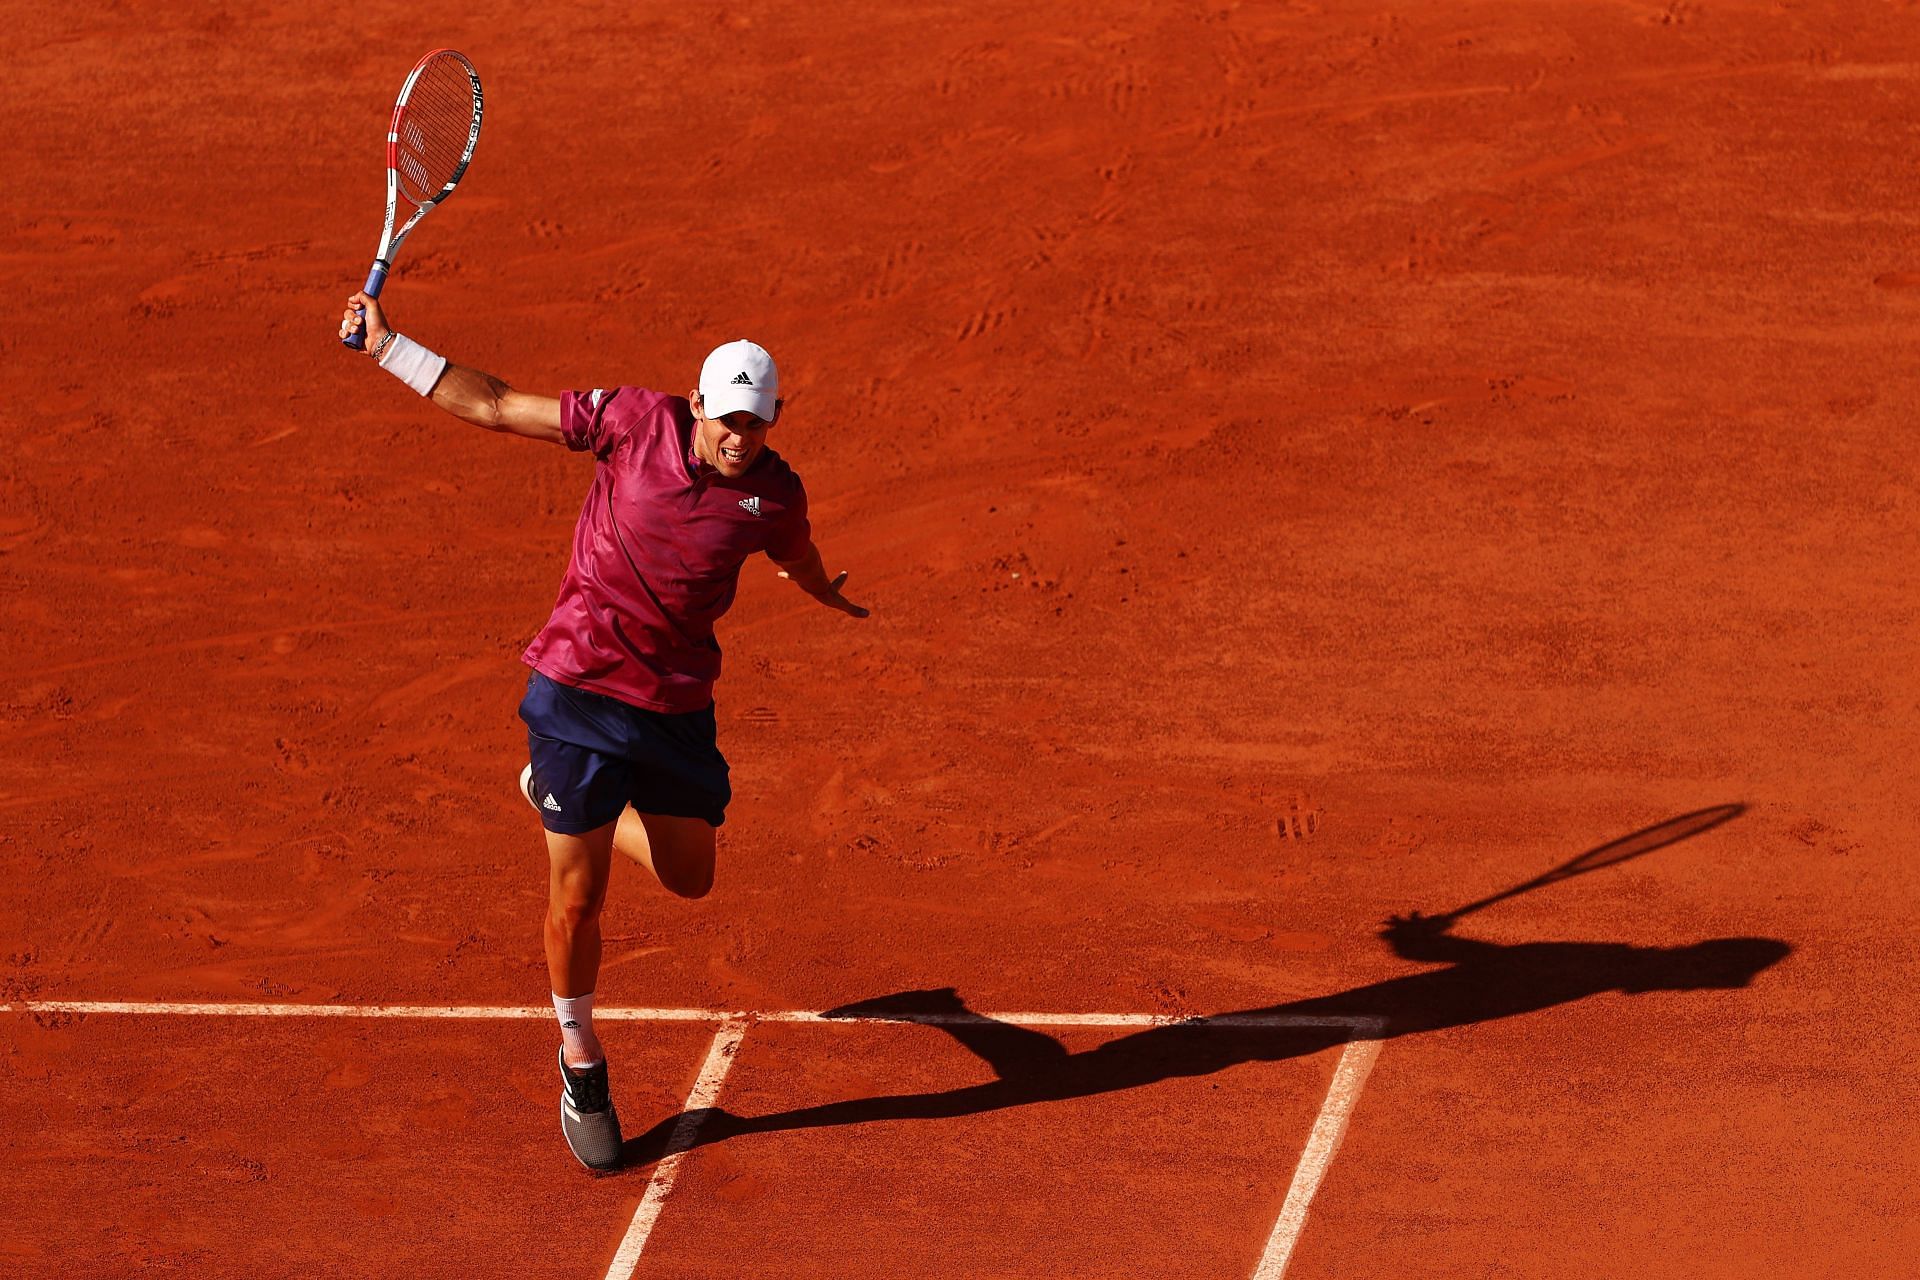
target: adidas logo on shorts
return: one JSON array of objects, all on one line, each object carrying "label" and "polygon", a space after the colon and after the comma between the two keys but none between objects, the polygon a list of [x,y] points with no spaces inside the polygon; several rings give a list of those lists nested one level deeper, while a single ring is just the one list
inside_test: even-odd
[{"label": "adidas logo on shorts", "polygon": [[543,808],[554,812],[560,812],[562,807],[555,799],[550,792],[545,798],[543,802]]}]

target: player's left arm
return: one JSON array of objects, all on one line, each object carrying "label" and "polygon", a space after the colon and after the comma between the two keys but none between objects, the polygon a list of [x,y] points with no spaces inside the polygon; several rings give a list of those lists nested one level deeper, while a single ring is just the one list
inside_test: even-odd
[{"label": "player's left arm", "polygon": [[823,604],[857,618],[869,617],[869,610],[847,600],[840,590],[849,575],[844,571],[829,580],[818,547],[809,538],[804,554],[795,560],[783,560],[770,556],[779,568],[781,577],[791,581]]}]

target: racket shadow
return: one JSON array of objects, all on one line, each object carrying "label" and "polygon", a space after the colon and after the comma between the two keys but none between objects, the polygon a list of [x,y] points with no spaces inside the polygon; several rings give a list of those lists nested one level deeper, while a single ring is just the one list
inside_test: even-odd
[{"label": "racket shadow", "polygon": [[[738,1115],[720,1106],[701,1111],[694,1147],[754,1134],[860,1124],[947,1119],[1023,1106],[1130,1090],[1170,1079],[1209,1075],[1246,1063],[1282,1061],[1326,1051],[1346,1042],[1348,1033],[1338,1028],[1251,1029],[1185,1023],[1151,1027],[1076,1053],[1047,1034],[974,1013],[952,987],[900,992],[828,1011],[826,1017],[892,1018],[937,1026],[977,1058],[994,1078],[959,1088],[852,1099],[758,1115]],[[1672,947],[1589,941],[1492,942],[1453,934],[1454,917],[1393,918],[1378,936],[1399,959],[1437,967],[1342,991],[1214,1016],[1355,1017],[1378,1020],[1380,1041],[1516,1017],[1571,1004],[1603,993],[1728,992],[1743,988],[1794,951],[1787,941],[1762,937],[1718,937]],[[1724,806],[1665,822],[1599,848],[1631,847],[1637,856],[1723,822],[1740,806]],[[623,1153],[627,1168],[643,1168],[662,1158],[682,1117],[676,1114],[626,1143]]]},{"label": "racket shadow", "polygon": [[1588,850],[1549,872],[1446,913],[1441,918],[1455,920],[1501,901],[1559,882],[1635,859],[1703,834],[1745,813],[1747,806],[1743,803],[1732,803],[1697,810],[1671,818]]}]

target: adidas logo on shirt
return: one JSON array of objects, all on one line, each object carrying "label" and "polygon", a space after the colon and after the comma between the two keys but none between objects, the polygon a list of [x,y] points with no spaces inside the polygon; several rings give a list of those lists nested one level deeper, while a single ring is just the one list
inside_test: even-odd
[{"label": "adidas logo on shirt", "polygon": [[762,516],[759,496],[755,496],[739,501],[738,506],[757,517]]},{"label": "adidas logo on shirt", "polygon": [[750,386],[754,385],[751,378],[745,371],[740,371],[731,382],[731,385],[745,385]]}]

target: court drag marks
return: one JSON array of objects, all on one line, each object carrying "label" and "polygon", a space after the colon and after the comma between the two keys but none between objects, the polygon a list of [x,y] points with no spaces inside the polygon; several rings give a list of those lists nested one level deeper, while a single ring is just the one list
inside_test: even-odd
[{"label": "court drag marks", "polygon": [[[1902,1276],[1920,1254],[1916,948],[1920,506],[1912,440],[1920,266],[1911,153],[1920,100],[1912,10],[1881,3],[1114,3],[824,7],[784,1],[550,7],[424,0],[407,10],[488,77],[488,125],[470,181],[410,242],[386,298],[411,337],[535,393],[626,383],[681,392],[713,344],[747,334],[777,353],[790,387],[775,446],[805,477],[823,549],[873,617],[854,627],[750,563],[729,618],[719,714],[735,787],[715,894],[681,904],[615,875],[603,1000],[709,1008],[810,1008],[952,985],[976,1008],[1136,1009],[1177,1016],[1382,993],[1453,990],[1454,1020],[1390,1044],[1315,1205],[1289,1278],[1444,1273],[1541,1279]],[[518,655],[551,606],[588,474],[585,458],[453,423],[333,338],[378,226],[380,134],[409,49],[376,8],[13,5],[0,113],[22,120],[0,181],[0,270],[13,312],[0,355],[0,997],[538,1004],[545,857],[513,780],[524,760]],[[307,1058],[358,1051],[357,1027],[235,1028],[272,1051],[241,1061],[212,1033],[130,1021],[53,1051],[0,1055],[7,1206],[0,1271],[48,1275],[48,1241],[125,1276],[147,1255],[216,1280],[253,1280],[278,1224],[214,1202],[289,1208],[288,1239],[360,1275],[400,1270],[386,1249],[452,1270],[494,1244],[549,1266],[542,1219],[601,1246],[640,1193],[582,1179],[553,1134],[550,1104],[487,1111],[454,1138],[499,1217],[465,1216],[460,1179],[389,1165],[421,1197],[361,1208],[354,1162],[278,1154],[261,1182],[206,1173],[323,1107]],[[1472,1000],[1552,978],[1545,964],[1484,984],[1384,948],[1380,920],[1487,895],[1648,823],[1731,802],[1743,818],[1640,863],[1498,904],[1457,931],[1500,948],[1629,946],[1640,959],[1716,937],[1774,938],[1793,952],[1738,990],[1590,989],[1559,1006],[1477,1012]],[[93,1062],[166,1061],[174,1039],[202,1047],[209,1075],[140,1102],[138,1139],[219,1130],[227,1147],[81,1152],[53,1124],[112,1139],[116,1100],[88,1093]],[[552,1045],[528,1026],[422,1033],[500,1049],[540,1092]],[[373,1082],[341,1090],[324,1134],[407,1119]],[[671,1056],[627,1121],[672,1114],[700,1045]],[[467,1063],[404,1060],[431,1116],[439,1070],[478,1100],[497,1092]]]}]

